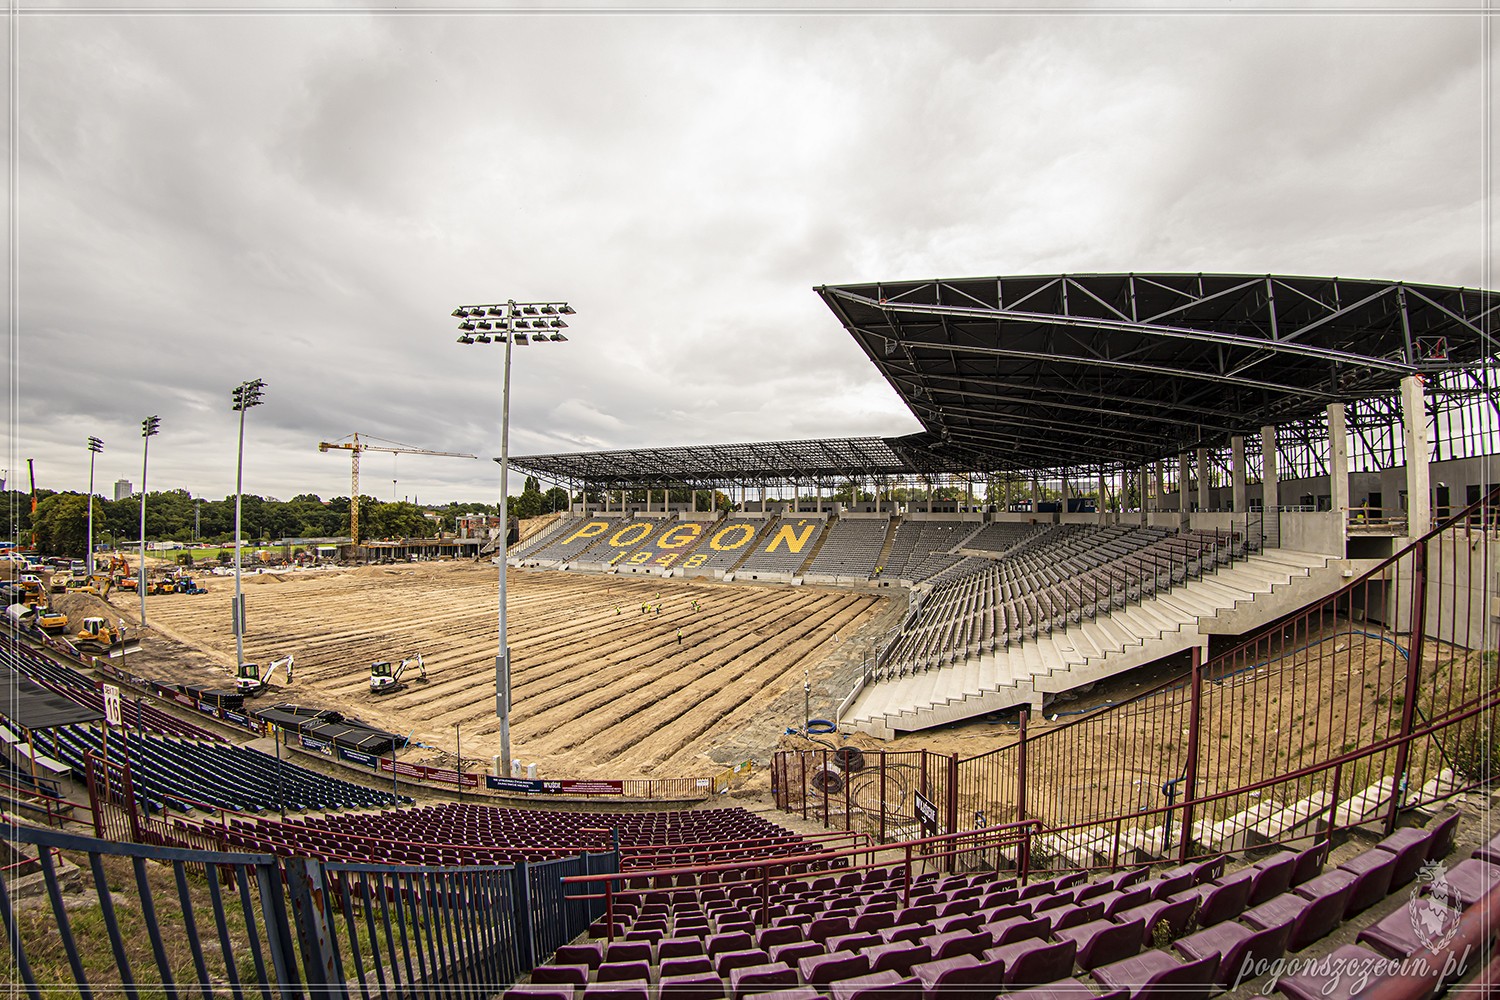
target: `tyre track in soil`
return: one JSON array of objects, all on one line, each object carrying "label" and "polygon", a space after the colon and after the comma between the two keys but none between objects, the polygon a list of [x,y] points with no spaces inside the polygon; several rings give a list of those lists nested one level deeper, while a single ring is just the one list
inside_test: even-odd
[{"label": "tyre track in soil", "polygon": [[[555,709],[527,720],[529,729],[540,730],[536,745],[540,751],[582,749],[592,735],[598,736],[641,712],[647,705],[669,706],[682,691],[708,676],[749,667],[740,661],[765,643],[761,636],[735,629],[727,642],[721,644],[722,657],[705,656],[693,647],[677,647],[674,634],[664,656],[657,649],[647,649],[640,658],[654,666],[636,669],[633,673],[587,684],[581,695],[565,696],[554,701]],[[809,615],[817,616],[826,600],[820,600],[812,610],[786,608],[772,616],[761,616],[762,626],[767,632],[795,633],[804,627]],[[614,756],[607,745],[600,748],[605,757]],[[732,672],[721,680],[732,680],[739,675]]]},{"label": "tyre track in soil", "polygon": [[[699,675],[695,680],[628,719],[629,726],[613,726],[586,740],[579,748],[603,757],[616,767],[637,767],[656,759],[669,765],[714,731],[726,732],[731,724],[731,717],[753,698],[775,699],[799,679],[798,663],[823,647],[839,632],[855,626],[863,609],[840,601],[817,616],[800,622],[796,635],[783,634],[788,641],[783,645],[762,644],[730,663]],[[642,726],[649,728],[646,736],[639,735]]]},{"label": "tyre track in soil", "polygon": [[[675,642],[675,619],[660,620],[653,615],[648,623],[652,631],[649,642],[643,642],[641,632],[615,636],[607,645],[587,636],[582,641],[568,640],[567,648],[581,647],[581,652],[558,658],[545,651],[513,643],[513,728],[558,706],[573,704],[600,688],[602,677],[611,677],[639,669],[639,661],[659,656],[678,655],[683,651]],[[721,634],[749,629],[768,613],[763,602],[751,607],[732,607],[695,627],[683,622],[684,637],[701,633],[717,648],[732,641]],[[616,634],[623,628],[638,628],[637,622],[613,615],[612,611],[600,620]],[[473,718],[482,727],[496,728],[491,708],[481,707],[472,710]],[[788,602],[787,597],[756,596],[757,603],[775,599],[777,609]],[[472,696],[465,694],[457,700],[473,705]],[[452,708],[451,702],[439,707]]]},{"label": "tyre track in soil", "polygon": [[[550,707],[577,693],[566,689],[568,683],[581,682],[583,690],[597,686],[591,679],[602,670],[632,664],[641,658],[680,655],[683,650],[675,641],[673,623],[669,621],[659,626],[651,624],[652,632],[645,636],[638,633],[619,636],[607,645],[601,645],[564,658],[561,674],[555,669],[544,676],[538,676],[529,684],[523,676],[518,682],[518,687],[540,687],[547,682],[547,691],[559,695],[545,700],[544,707]],[[704,636],[699,650],[710,651],[733,640],[734,632],[751,628],[769,616],[779,616],[795,603],[794,599],[782,597],[771,603],[762,598],[748,606],[709,620],[690,634]],[[557,664],[554,659],[538,657],[550,664]],[[684,639],[690,635],[689,629],[684,627]]]},{"label": "tyre track in soil", "polygon": [[[882,609],[887,597],[841,591],[637,577],[618,578],[511,570],[508,582],[509,626],[514,672],[513,740],[518,753],[564,773],[662,773],[662,765],[694,769],[726,727],[742,726],[795,683],[804,667],[816,676],[832,637],[854,629]],[[265,662],[292,651],[298,659],[294,685],[277,689],[278,698],[347,711],[393,731],[420,729],[418,739],[441,746],[452,745],[454,722],[461,724],[466,742],[497,732],[491,680],[497,631],[495,569],[485,564],[441,563],[372,568],[247,585],[247,659]],[[232,580],[210,577],[207,597],[148,597],[148,612],[185,641],[232,661],[234,643],[228,620]],[[368,664],[421,652],[433,680],[376,700],[368,694]],[[663,614],[640,615],[640,604],[663,605]]]}]

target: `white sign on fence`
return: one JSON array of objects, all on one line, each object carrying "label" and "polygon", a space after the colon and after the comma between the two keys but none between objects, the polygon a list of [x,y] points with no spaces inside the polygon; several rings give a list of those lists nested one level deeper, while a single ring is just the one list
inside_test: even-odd
[{"label": "white sign on fence", "polygon": [[120,687],[110,684],[103,684],[102,689],[106,721],[110,726],[122,726]]}]

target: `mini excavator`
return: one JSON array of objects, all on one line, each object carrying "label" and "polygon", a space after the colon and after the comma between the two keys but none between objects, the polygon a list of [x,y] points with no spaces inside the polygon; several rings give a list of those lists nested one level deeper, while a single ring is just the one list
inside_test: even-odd
[{"label": "mini excavator", "polygon": [[401,690],[406,686],[401,679],[409,669],[415,669],[418,674],[417,679],[423,682],[429,681],[423,659],[420,653],[413,657],[401,660],[398,665],[388,661],[373,662],[370,669],[370,690],[373,695],[380,695],[394,693]]},{"label": "mini excavator", "polygon": [[279,668],[285,667],[287,684],[292,682],[294,662],[294,654],[289,654],[267,665],[263,673],[257,663],[249,662],[239,664],[235,682],[237,691],[244,696],[251,697],[261,694],[268,689],[271,679]]}]

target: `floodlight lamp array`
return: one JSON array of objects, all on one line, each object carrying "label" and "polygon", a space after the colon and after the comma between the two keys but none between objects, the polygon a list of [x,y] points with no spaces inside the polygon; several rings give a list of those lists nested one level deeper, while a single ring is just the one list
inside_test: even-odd
[{"label": "floodlight lamp array", "polygon": [[459,306],[450,315],[461,320],[457,342],[463,344],[505,343],[513,335],[515,344],[523,346],[535,342],[566,342],[569,338],[559,331],[568,328],[568,323],[560,317],[577,314],[566,302],[538,302]]},{"label": "floodlight lamp array", "polygon": [[255,379],[241,384],[232,391],[232,411],[239,412],[260,404],[266,384],[263,379]]}]

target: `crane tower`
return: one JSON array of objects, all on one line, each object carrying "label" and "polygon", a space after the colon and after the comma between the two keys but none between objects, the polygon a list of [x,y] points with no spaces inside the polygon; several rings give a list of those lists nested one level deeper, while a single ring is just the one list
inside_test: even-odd
[{"label": "crane tower", "polygon": [[382,445],[366,443],[372,436],[366,435],[366,440],[361,440],[360,435],[356,433],[349,436],[350,440],[342,440],[335,442],[319,442],[319,451],[350,450],[352,459],[350,514],[350,525],[353,544],[357,548],[360,542],[359,511],[359,475],[360,453],[364,451],[376,451],[397,454],[407,454],[477,459],[477,455],[416,448],[393,442]]}]

